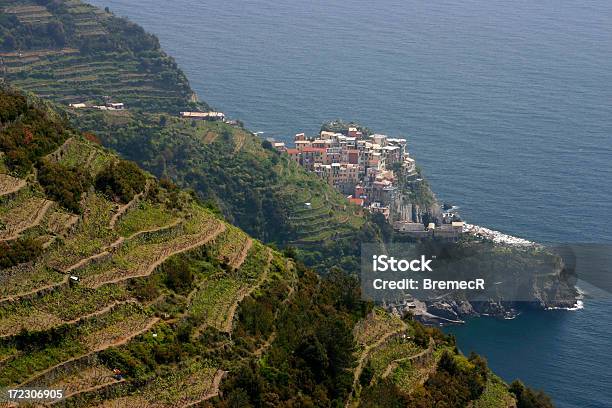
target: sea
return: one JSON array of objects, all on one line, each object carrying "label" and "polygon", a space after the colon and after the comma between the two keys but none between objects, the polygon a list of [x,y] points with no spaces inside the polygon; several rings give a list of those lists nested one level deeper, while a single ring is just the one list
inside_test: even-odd
[{"label": "sea", "polygon": [[[535,242],[612,244],[612,2],[608,0],[374,0],[138,0],[91,0],[96,4],[131,19],[158,36],[164,49],[177,60],[201,99],[265,136],[288,142],[298,132],[316,133],[324,121],[339,119],[358,122],[380,133],[407,138],[409,149],[424,171],[440,200],[457,205],[467,221]],[[550,394],[559,408],[612,407],[612,301],[604,295],[584,299],[584,309],[572,311],[545,311],[524,314],[513,320],[475,319],[462,326],[450,328],[463,352],[475,351],[485,356],[493,369],[507,381],[517,378]]]}]

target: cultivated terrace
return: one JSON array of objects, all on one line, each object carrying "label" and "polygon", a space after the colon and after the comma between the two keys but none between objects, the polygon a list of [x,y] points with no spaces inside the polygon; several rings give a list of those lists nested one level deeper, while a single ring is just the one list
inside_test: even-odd
[{"label": "cultivated terrace", "polygon": [[[384,218],[371,216],[335,188],[241,126],[240,122],[200,120],[179,115],[181,111],[207,112],[212,110],[197,99],[176,63],[160,49],[158,40],[135,24],[77,0],[0,0],[0,108],[0,387],[64,388],[68,397],[54,407],[227,407],[302,406],[517,407],[547,406],[545,397],[517,383],[510,387],[494,376],[480,357],[459,355],[452,338],[410,320],[391,315],[362,300],[357,280],[340,270],[355,272],[358,268],[358,242],[380,242],[388,225]],[[139,164],[120,159],[100,144]],[[59,104],[40,101],[33,93]],[[283,253],[260,241],[286,249]],[[317,268],[324,278],[301,263]]]},{"label": "cultivated terrace", "polygon": [[207,208],[168,181],[160,181],[102,148],[94,137],[71,131],[51,106],[7,88],[0,93],[0,148],[1,153],[0,242],[0,386],[62,388],[68,397],[54,405],[67,407],[284,406],[374,406],[380,395],[415,406],[427,401],[451,399],[462,404],[495,398],[514,402],[505,385],[490,374],[482,359],[458,356],[452,339],[412,321],[403,321],[362,301],[357,281],[340,272],[332,272],[324,279],[219,218],[215,209]]}]

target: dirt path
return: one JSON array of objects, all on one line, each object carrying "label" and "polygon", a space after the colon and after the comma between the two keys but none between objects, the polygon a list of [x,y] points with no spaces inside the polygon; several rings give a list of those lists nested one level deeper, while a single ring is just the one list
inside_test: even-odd
[{"label": "dirt path", "polygon": [[9,237],[0,238],[0,242],[2,242],[14,240],[20,237],[22,232],[37,226],[41,223],[43,218],[54,203],[53,201],[45,200],[44,199],[44,203],[42,207],[40,207],[34,220],[27,224],[19,227],[14,231],[11,232],[12,235],[7,236]]},{"label": "dirt path", "polygon": [[271,345],[276,339],[277,335],[277,332],[273,332],[269,337],[253,354],[256,358],[260,358],[268,349]]},{"label": "dirt path", "polygon": [[91,165],[96,156],[97,153],[95,149],[92,149],[83,167],[85,168],[89,168]]},{"label": "dirt path", "polygon": [[230,266],[236,269],[240,268],[240,267],[248,255],[248,253],[251,247],[252,247],[253,241],[252,239],[248,237],[246,242],[244,246],[239,254],[234,260],[230,262]]},{"label": "dirt path", "polygon": [[128,280],[138,278],[149,276],[156,268],[162,264],[169,258],[173,256],[196,248],[202,246],[215,239],[220,234],[225,231],[226,227],[224,223],[220,222],[218,227],[210,234],[204,236],[199,240],[185,247],[175,250],[163,255],[162,257],[152,264],[143,272],[135,275],[124,276],[109,281],[101,282],[88,286],[93,289],[96,289],[102,286],[110,284],[114,284]]},{"label": "dirt path", "polygon": [[54,405],[63,402],[67,399],[72,397],[90,392],[96,391],[123,383],[127,380],[122,379],[120,380],[115,380],[111,382],[94,386],[88,388],[83,390],[77,391],[64,395],[63,399],[48,403],[50,405]]},{"label": "dirt path", "polygon": [[179,218],[173,222],[164,226],[136,232],[129,236],[130,237],[125,238],[126,241],[129,241],[141,235],[158,232],[175,227],[184,222],[184,218]]},{"label": "dirt path", "polygon": [[114,242],[105,248],[102,252],[83,259],[63,271],[65,273],[69,273],[75,270],[83,267],[95,260],[111,254],[111,250],[115,249],[125,242],[133,239],[141,235],[149,233],[153,233],[167,229],[172,228],[183,222],[183,219],[179,219],[174,222],[168,225],[148,230],[139,231],[133,234],[127,238],[120,237]]},{"label": "dirt path", "polygon": [[[353,391],[357,390],[357,386],[365,363],[371,351],[379,347],[386,342],[389,338],[398,333],[407,329],[405,323],[401,327],[394,330],[386,333],[377,341],[375,343],[365,347],[359,359],[358,364],[354,372]],[[352,397],[350,397],[344,407],[349,407],[352,401]]]},{"label": "dirt path", "polygon": [[[11,176],[3,174],[0,174],[0,197],[7,195],[10,195],[17,192],[27,185],[26,181],[21,179],[15,178]],[[13,184],[13,186],[3,190],[3,186],[9,184]]]},{"label": "dirt path", "polygon": [[267,267],[266,267],[256,283],[247,289],[240,292],[236,300],[231,307],[228,312],[228,316],[223,326],[221,331],[229,333],[231,332],[233,323],[234,316],[241,302],[263,284],[267,278],[270,268],[271,261],[273,256],[272,251],[268,248],[268,254]]},{"label": "dirt path", "polygon": [[130,299],[123,301],[116,301],[105,307],[101,309],[86,315],[80,316],[79,318],[68,321],[62,321],[62,325],[66,324],[67,325],[77,324],[78,323],[94,317],[102,315],[110,311],[116,307],[121,305],[132,304],[141,304],[135,299]]},{"label": "dirt path", "polygon": [[35,289],[31,291],[9,296],[4,298],[0,298],[0,304],[7,302],[15,301],[28,296],[34,295],[41,292],[54,289],[62,286],[67,284],[70,276],[66,276],[63,280],[57,283],[48,285],[41,287]]},{"label": "dirt path", "polygon": [[131,333],[123,338],[110,343],[104,344],[83,355],[78,356],[62,362],[43,371],[38,373],[33,377],[18,385],[16,388],[23,388],[47,374],[67,364],[90,356],[112,347],[117,347],[126,344],[136,337],[147,332],[161,320],[160,318],[153,318],[144,328],[136,332]]},{"label": "dirt path", "polygon": [[[94,317],[102,315],[110,311],[117,306],[127,304],[139,304],[136,299],[131,299],[124,301],[116,301],[105,307],[101,309],[86,315],[81,316],[75,319],[67,321],[62,320],[62,321],[45,329],[37,330],[38,331],[47,331],[55,327],[62,325],[73,325]],[[0,339],[7,338],[14,336],[19,333],[17,332],[19,331],[8,334],[4,334],[0,335]]]},{"label": "dirt path", "polygon": [[182,408],[192,407],[196,406],[209,399],[215,397],[219,394],[219,390],[222,380],[226,376],[227,372],[225,371],[219,370],[216,374],[213,380],[211,391],[208,393],[201,399],[183,406]]},{"label": "dirt path", "polygon": [[123,206],[120,206],[117,211],[112,217],[109,223],[109,227],[114,230],[117,222],[120,218],[126,212],[137,202],[146,194],[149,189],[150,183],[147,179],[144,190],[142,192],[135,195],[132,200]]},{"label": "dirt path", "polygon": [[435,341],[430,337],[428,348],[415,355],[394,360],[386,367],[380,378],[387,378],[391,373],[401,362],[408,361],[413,361],[421,358],[432,353],[435,346]]},{"label": "dirt path", "polygon": [[75,270],[83,267],[90,263],[90,262],[103,257],[110,255],[110,250],[115,249],[125,241],[125,238],[119,237],[117,240],[108,246],[101,252],[97,254],[92,255],[79,261],[75,264],[63,270],[64,273],[69,273]]}]

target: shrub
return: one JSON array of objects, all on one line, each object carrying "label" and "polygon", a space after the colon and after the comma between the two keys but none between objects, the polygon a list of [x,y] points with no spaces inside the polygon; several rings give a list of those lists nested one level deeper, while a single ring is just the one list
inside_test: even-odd
[{"label": "shrub", "polygon": [[42,245],[38,242],[30,238],[26,239],[21,239],[10,243],[4,242],[0,242],[0,269],[8,268],[13,266],[31,261],[41,254],[42,250]]},{"label": "shrub", "polygon": [[27,174],[37,160],[53,151],[67,138],[67,132],[64,124],[50,119],[46,113],[37,107],[28,105],[25,98],[21,95],[0,90],[0,144],[0,150],[6,153],[6,163],[10,169],[21,175]]},{"label": "shrub", "polygon": [[38,179],[43,188],[48,196],[58,202],[67,209],[76,213],[80,213],[80,202],[82,194],[90,187],[91,181],[88,175],[82,169],[70,168],[62,164],[44,160],[39,167]]},{"label": "shrub", "polygon": [[193,287],[194,275],[189,266],[188,262],[182,258],[172,258],[164,264],[163,269],[166,275],[165,282],[167,287],[178,293],[186,293]]},{"label": "shrub", "polygon": [[116,201],[127,203],[137,194],[143,191],[146,183],[146,177],[140,168],[134,163],[126,161],[118,161],[109,166],[98,175],[95,182],[96,189]]},{"label": "shrub", "polygon": [[535,391],[525,386],[522,382],[515,380],[511,385],[509,389],[515,396],[517,400],[517,408],[552,408],[553,404],[550,398],[542,391]]}]

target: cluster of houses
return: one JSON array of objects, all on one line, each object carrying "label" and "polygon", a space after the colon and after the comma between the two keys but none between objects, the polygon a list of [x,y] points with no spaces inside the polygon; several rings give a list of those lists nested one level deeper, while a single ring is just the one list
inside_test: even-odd
[{"label": "cluster of houses", "polygon": [[107,102],[103,105],[89,105],[85,103],[72,103],[68,106],[73,109],[96,109],[101,110],[120,111],[125,110],[125,104],[120,102]]},{"label": "cluster of houses", "polygon": [[405,198],[399,187],[400,177],[404,185],[416,184],[423,181],[417,172],[415,160],[408,154],[406,138],[393,138],[380,134],[365,135],[358,128],[352,127],[345,133],[322,131],[315,137],[309,137],[302,133],[295,135],[293,147],[287,147],[283,142],[273,142],[274,148],[289,155],[294,161],[307,170],[316,174],[347,196],[349,201],[365,208],[373,213],[380,213],[393,224],[396,231],[419,237],[435,236],[449,238],[456,237],[462,231],[463,225],[459,222],[443,222],[437,228],[435,223],[425,224],[423,210]]},{"label": "cluster of houses", "polygon": [[284,143],[273,143],[276,149],[287,153],[294,161],[309,171],[313,172],[346,195],[351,202],[367,208],[373,212],[379,212],[389,219],[392,211],[392,203],[397,193],[397,182],[398,172],[402,172],[403,176],[417,177],[415,162],[408,154],[406,139],[394,138],[378,134],[366,136],[356,128],[349,128],[347,134],[323,131],[316,137],[308,137],[303,133],[297,134],[294,139],[295,147],[287,148]]},{"label": "cluster of houses", "polygon": [[211,121],[225,121],[226,119],[225,114],[221,112],[209,111],[211,112],[192,112],[186,111],[184,112],[180,112],[180,117],[184,119],[202,120]]}]

